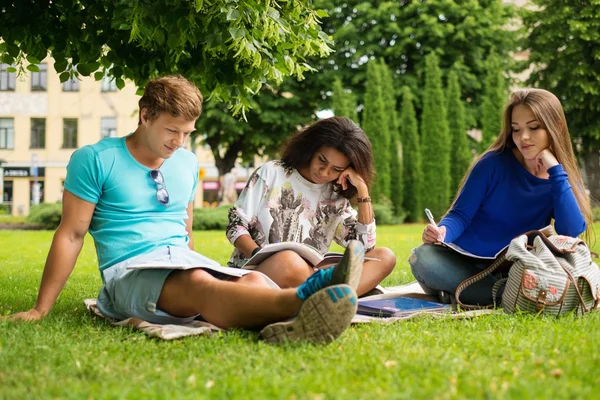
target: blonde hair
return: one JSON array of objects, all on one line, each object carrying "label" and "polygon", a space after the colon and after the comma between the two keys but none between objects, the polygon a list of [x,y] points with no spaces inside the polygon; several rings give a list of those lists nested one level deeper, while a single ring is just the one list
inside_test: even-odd
[{"label": "blonde hair", "polygon": [[172,75],[154,79],[148,82],[144,90],[144,94],[139,101],[139,119],[138,124],[141,124],[141,115],[142,109],[146,109],[146,117],[151,120],[158,118],[159,114],[166,112],[175,117],[181,116],[190,121],[196,120],[200,115],[202,110],[203,96],[197,87],[190,81],[179,75]]},{"label": "blonde hair", "polygon": [[567,173],[569,182],[572,188],[577,202],[587,224],[585,238],[589,241],[593,228],[593,222],[591,206],[575,157],[563,109],[559,100],[556,96],[547,90],[529,88],[515,91],[511,96],[505,108],[503,116],[502,129],[498,137],[490,146],[471,166],[463,178],[450,209],[454,206],[467,178],[478,161],[489,152],[500,152],[508,148],[512,150],[515,146],[512,136],[512,112],[515,106],[522,105],[528,106],[549,135],[550,150]]}]

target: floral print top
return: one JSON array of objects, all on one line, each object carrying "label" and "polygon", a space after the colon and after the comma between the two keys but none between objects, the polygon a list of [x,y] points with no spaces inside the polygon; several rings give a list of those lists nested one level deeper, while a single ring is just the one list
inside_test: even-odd
[{"label": "floral print top", "polygon": [[[375,248],[376,234],[375,220],[366,226],[357,220],[357,212],[351,205],[349,200],[334,191],[332,183],[318,184],[307,181],[295,168],[285,168],[280,160],[266,163],[253,172],[238,200],[229,211],[229,223],[226,233],[228,240],[233,244],[241,235],[249,235],[260,246],[270,243],[289,241],[301,242],[312,246],[323,254],[327,252],[333,240],[344,247],[352,240],[361,240],[367,251]],[[236,248],[227,265],[240,268],[248,259]]]}]

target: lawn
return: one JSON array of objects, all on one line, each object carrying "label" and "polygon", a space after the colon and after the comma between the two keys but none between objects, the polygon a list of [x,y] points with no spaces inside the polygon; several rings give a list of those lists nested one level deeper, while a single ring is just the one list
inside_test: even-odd
[{"label": "lawn", "polygon": [[[133,329],[112,327],[105,322],[91,317],[83,307],[83,299],[95,297],[101,285],[92,241],[88,237],[74,272],[53,310],[44,321],[36,323],[0,322],[0,399],[58,398],[62,399],[147,398],[337,399],[490,398],[596,398],[600,385],[598,344],[600,340],[600,313],[583,317],[543,318],[527,315],[497,315],[468,320],[437,320],[426,318],[389,325],[353,326],[331,345],[292,344],[273,346],[257,340],[257,333],[238,330],[206,337],[194,337],[168,342],[149,338]],[[52,239],[52,231],[0,231],[0,316],[27,309],[34,304],[45,258]],[[407,283],[413,279],[406,261],[412,246],[418,245],[422,224],[378,228],[378,244],[390,247],[398,257],[398,264],[392,276],[383,282],[385,286]],[[195,249],[225,264],[231,250],[223,232],[195,232]],[[600,251],[597,243],[593,250]]]}]

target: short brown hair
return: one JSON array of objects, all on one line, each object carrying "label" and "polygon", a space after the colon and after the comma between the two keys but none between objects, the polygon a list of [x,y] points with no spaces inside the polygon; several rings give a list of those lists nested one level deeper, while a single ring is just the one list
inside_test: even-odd
[{"label": "short brown hair", "polygon": [[147,117],[151,120],[156,119],[161,113],[166,112],[175,117],[181,116],[190,121],[195,120],[199,117],[202,111],[203,96],[197,87],[191,82],[185,78],[179,75],[172,75],[158,78],[149,81],[144,90],[144,94],[139,101],[139,119],[138,124],[141,124],[141,112],[144,107],[147,111]]}]

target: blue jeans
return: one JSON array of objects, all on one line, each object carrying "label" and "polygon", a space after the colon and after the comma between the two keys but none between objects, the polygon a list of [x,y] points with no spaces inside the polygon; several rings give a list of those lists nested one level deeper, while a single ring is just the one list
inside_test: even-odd
[{"label": "blue jeans", "polygon": [[[453,295],[458,285],[468,278],[480,272],[491,264],[494,260],[483,260],[464,256],[440,245],[424,244],[412,250],[409,260],[413,274],[416,279],[426,291],[430,290],[434,292],[445,291]],[[488,305],[493,303],[492,290],[496,281],[501,278],[502,274],[493,274],[473,284],[461,294],[460,299],[464,304],[478,305]]]}]

